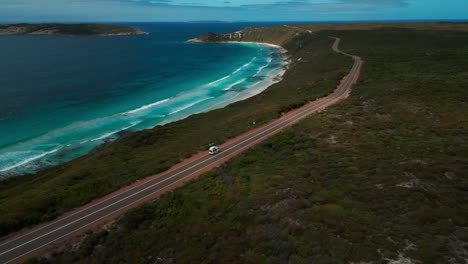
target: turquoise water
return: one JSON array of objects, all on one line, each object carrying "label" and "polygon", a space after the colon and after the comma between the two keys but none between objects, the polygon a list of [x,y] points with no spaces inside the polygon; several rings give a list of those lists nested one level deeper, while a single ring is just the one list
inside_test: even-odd
[{"label": "turquoise water", "polygon": [[208,111],[257,94],[276,81],[272,79],[284,72],[285,59],[281,50],[266,46],[251,44],[191,44],[184,41],[209,31],[230,32],[245,26],[233,24],[179,24],[155,23],[135,25],[143,30],[152,33],[147,36],[115,37],[66,37],[44,36],[16,36],[0,37],[0,48],[2,59],[0,66],[0,177],[6,177],[35,172],[44,168],[62,163],[83,155],[102,144],[116,139],[123,134],[182,119],[192,114]]}]

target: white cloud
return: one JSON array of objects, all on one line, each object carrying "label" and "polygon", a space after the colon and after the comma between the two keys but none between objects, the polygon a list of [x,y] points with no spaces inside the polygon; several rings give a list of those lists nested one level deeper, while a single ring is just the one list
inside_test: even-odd
[{"label": "white cloud", "polygon": [[228,1],[224,0],[113,0],[121,2],[123,1],[146,5],[164,5],[190,7],[202,7],[225,8],[238,8],[273,9],[271,8],[284,9],[331,10],[335,10],[340,8],[347,9],[353,9],[358,10],[367,9],[384,8],[401,7],[406,5],[406,0],[253,0],[232,0]]}]

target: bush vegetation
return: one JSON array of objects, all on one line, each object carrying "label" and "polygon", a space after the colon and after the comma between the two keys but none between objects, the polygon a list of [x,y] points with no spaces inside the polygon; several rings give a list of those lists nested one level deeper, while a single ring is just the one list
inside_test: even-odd
[{"label": "bush vegetation", "polygon": [[[82,244],[83,250],[61,252],[48,259],[48,263],[384,263],[394,260],[411,260],[415,263],[462,263],[467,260],[468,180],[467,176],[468,86],[468,35],[461,32],[388,28],[375,30],[323,31],[303,42],[321,43],[328,34],[341,37],[344,51],[362,56],[365,62],[362,74],[349,99],[319,114],[312,116],[201,177],[153,202],[132,210],[122,217],[107,231],[88,236]],[[258,104],[260,99],[278,92],[283,82],[260,96],[207,115],[214,115],[237,108]],[[131,138],[124,138],[117,144],[108,146],[92,155],[123,145]],[[308,45],[301,52],[317,52]],[[197,115],[181,123],[204,118]],[[302,69],[297,66],[290,72],[291,76]],[[291,95],[296,93],[295,86],[288,86]],[[160,128],[153,131],[143,132],[139,136],[164,129]],[[148,142],[158,141],[149,135]],[[181,126],[175,123],[166,128]]]},{"label": "bush vegetation", "polygon": [[[200,151],[206,151],[210,143],[221,143],[253,128],[253,121],[260,125],[280,116],[282,112],[302,105],[307,102],[331,93],[352,64],[351,60],[333,52],[330,48],[333,41],[325,36],[301,35],[285,47],[292,50],[291,59],[295,61],[300,57],[304,58],[300,63],[294,62],[290,71],[284,77],[283,81],[267,89],[264,93],[221,109],[193,116],[181,121],[124,136],[117,141],[104,146],[85,156],[66,164],[32,175],[17,177],[0,182],[0,235],[4,235],[28,226],[50,220],[66,212],[112,192],[137,180],[160,172]],[[303,49],[297,49],[298,45],[302,45]]]}]

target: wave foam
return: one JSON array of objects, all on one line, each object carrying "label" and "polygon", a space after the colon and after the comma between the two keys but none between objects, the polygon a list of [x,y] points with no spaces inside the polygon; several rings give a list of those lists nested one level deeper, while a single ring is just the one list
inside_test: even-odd
[{"label": "wave foam", "polygon": [[215,97],[207,97],[189,104],[179,108],[169,113],[169,115],[173,115],[174,114],[182,111],[189,108],[202,102],[213,98]]},{"label": "wave foam", "polygon": [[118,133],[129,129],[130,128],[135,126],[141,123],[141,120],[140,122],[136,122],[132,123],[132,125],[116,130],[105,134],[96,138],[90,140],[86,140],[79,143],[81,144],[84,144],[89,142],[93,142],[97,141],[102,140]]},{"label": "wave foam", "polygon": [[220,83],[225,80],[238,73],[249,66],[254,62],[257,57],[255,57],[252,59],[247,63],[243,65],[228,75],[221,78],[215,81],[209,83],[205,86],[212,86],[216,84]]},{"label": "wave foam", "polygon": [[254,62],[257,57],[254,57],[253,59],[239,68],[234,71],[231,75],[237,74],[239,72],[243,69],[248,67],[249,66]]},{"label": "wave foam", "polygon": [[242,79],[228,86],[228,87],[222,90],[227,91],[231,89],[235,86],[245,81],[246,81],[245,77],[244,79]]},{"label": "wave foam", "polygon": [[128,111],[124,113],[121,114],[123,115],[130,114],[134,114],[148,109],[167,102],[171,99],[163,99],[165,100],[158,101],[154,103],[142,106],[133,110]]},{"label": "wave foam", "polygon": [[[41,158],[58,151],[64,147],[60,147],[50,151],[44,152],[39,154],[20,161],[10,166],[0,169],[0,172],[5,172],[21,166]],[[15,154],[26,153],[30,153],[39,152],[37,151],[23,151],[19,152],[8,153],[6,154],[10,154],[17,153]]]},{"label": "wave foam", "polygon": [[232,76],[231,74],[226,76],[225,76],[215,81],[209,83],[205,86],[212,86],[221,82],[227,79]]},{"label": "wave foam", "polygon": [[[152,103],[124,112],[118,112],[112,115],[85,121],[79,121],[24,142],[17,146],[2,149],[5,153],[0,155],[0,173],[5,172],[38,160],[59,151],[63,148],[72,151],[79,148],[76,134],[89,139],[80,144],[92,142],[99,145],[101,140],[111,137],[122,131],[129,129],[134,126],[148,123],[146,117],[154,118],[158,111],[171,111],[166,115],[157,115],[157,117],[167,117],[185,110],[185,112],[167,119],[171,122],[177,120],[186,114],[190,114],[199,111],[201,107],[186,110],[203,102],[217,97],[208,97],[213,94],[220,94],[218,89],[226,91],[246,81],[250,83],[250,78],[257,77],[246,89],[235,93],[221,93],[221,97],[202,105],[205,111],[223,107],[233,102],[245,99],[259,93],[280,79],[273,76],[281,76],[284,71],[275,68],[283,65],[275,63],[276,57],[271,55],[265,60],[257,60],[256,56],[229,74],[215,81],[199,86],[195,89],[169,98]],[[41,150],[33,147],[38,146],[44,148],[46,142],[58,142],[53,146],[48,146],[46,150]],[[246,77],[248,74],[252,77],[235,81],[236,79]],[[270,70],[264,70],[269,67],[276,69]],[[205,89],[212,85],[212,89]],[[138,123],[131,123],[137,119]]]}]

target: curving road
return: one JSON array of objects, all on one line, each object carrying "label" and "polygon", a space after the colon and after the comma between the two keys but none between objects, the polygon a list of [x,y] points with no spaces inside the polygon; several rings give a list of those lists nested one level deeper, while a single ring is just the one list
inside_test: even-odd
[{"label": "curving road", "polygon": [[338,47],[340,42],[340,38],[336,38],[333,47],[334,51],[353,58],[354,64],[350,72],[333,93],[328,96],[312,102],[277,119],[259,128],[244,134],[222,146],[223,151],[216,156],[201,155],[154,177],[149,180],[137,183],[129,188],[124,189],[72,212],[52,222],[41,225],[21,234],[0,241],[0,263],[16,263],[43,252],[96,226],[110,220],[131,208],[155,198],[163,192],[167,192],[182,184],[186,181],[219,165],[249,148],[276,134],[304,118],[337,102],[347,97],[353,84],[357,81],[362,64],[361,58],[341,52]]}]

